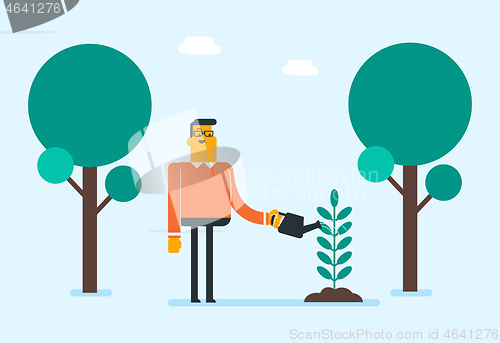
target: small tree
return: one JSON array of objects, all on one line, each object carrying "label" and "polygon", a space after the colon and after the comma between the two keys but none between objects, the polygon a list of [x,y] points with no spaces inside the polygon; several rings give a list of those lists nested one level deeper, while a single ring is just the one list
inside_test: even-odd
[{"label": "small tree", "polygon": [[[459,172],[453,167],[446,165],[439,165],[430,170],[426,178],[426,188],[429,193],[419,205],[417,197],[417,166],[432,162],[444,156],[457,145],[465,133],[471,117],[472,105],[471,92],[466,77],[460,68],[448,55],[437,49],[424,44],[412,43],[404,43],[390,46],[376,53],[365,62],[357,73],[352,83],[349,96],[349,114],[352,125],[357,136],[367,149],[362,152],[358,161],[358,169],[363,177],[370,182],[381,182],[387,179],[403,197],[403,291],[417,291],[417,215],[432,198],[442,201],[453,199],[460,192],[462,181]],[[403,166],[403,186],[399,185],[391,176],[395,164]]]},{"label": "small tree", "polygon": [[337,214],[336,210],[339,200],[338,192],[334,189],[331,193],[330,198],[330,202],[333,209],[332,213],[323,207],[318,207],[317,211],[323,218],[332,222],[332,228],[322,222],[320,230],[325,234],[332,237],[332,244],[326,238],[319,236],[317,239],[318,243],[325,249],[332,252],[332,258],[322,251],[318,251],[317,255],[320,260],[327,265],[333,266],[333,273],[321,266],[317,266],[318,273],[327,280],[332,280],[334,291],[336,288],[336,282],[347,277],[352,272],[352,267],[350,266],[345,267],[337,273],[337,267],[344,264],[349,261],[352,255],[350,251],[344,253],[337,258],[337,252],[346,248],[352,241],[352,237],[348,236],[344,238],[336,245],[336,238],[346,233],[352,226],[352,222],[349,221],[344,223],[337,229],[337,222],[345,219],[352,211],[352,207],[347,207],[343,209]]},{"label": "small tree", "polygon": [[[116,50],[105,46],[93,44],[85,44],[71,47],[61,51],[49,59],[40,69],[34,79],[30,90],[28,104],[30,122],[37,138],[46,149],[40,156],[37,165],[40,176],[46,181],[55,184],[67,181],[83,198],[83,293],[97,293],[97,215],[113,199],[120,202],[126,202],[135,198],[140,191],[141,183],[138,173],[130,167],[120,166],[111,170],[106,177],[105,185],[108,196],[98,206],[97,197],[97,168],[117,161],[127,155],[140,141],[131,139],[135,134],[148,126],[151,116],[152,104],[150,91],[146,79],[136,64],[124,54]],[[81,188],[71,177],[75,165],[83,168],[83,184]]]}]

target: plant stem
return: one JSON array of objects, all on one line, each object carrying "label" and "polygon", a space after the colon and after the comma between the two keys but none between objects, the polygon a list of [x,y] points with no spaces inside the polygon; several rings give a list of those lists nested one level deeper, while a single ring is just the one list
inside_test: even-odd
[{"label": "plant stem", "polygon": [[336,287],[336,241],[336,209],[337,208],[333,207],[333,220],[332,218],[333,224],[333,288],[335,291]]}]

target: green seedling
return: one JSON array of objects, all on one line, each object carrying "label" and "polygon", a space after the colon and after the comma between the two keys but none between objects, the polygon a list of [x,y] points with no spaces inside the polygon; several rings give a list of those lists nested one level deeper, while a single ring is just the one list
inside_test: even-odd
[{"label": "green seedling", "polygon": [[333,213],[322,207],[316,208],[321,217],[332,222],[332,228],[325,223],[321,222],[321,231],[328,236],[331,236],[331,243],[327,238],[320,236],[316,238],[321,247],[332,253],[332,258],[328,254],[322,251],[317,252],[318,258],[325,264],[332,267],[332,273],[326,268],[322,266],[317,267],[318,273],[324,278],[333,282],[333,289],[336,290],[336,282],[345,278],[351,273],[353,267],[349,266],[344,267],[337,273],[341,266],[348,262],[352,256],[352,251],[343,252],[340,256],[340,251],[346,249],[352,241],[352,237],[348,236],[341,239],[341,236],[347,233],[352,228],[352,222],[348,221],[339,226],[338,222],[347,218],[352,211],[352,207],[346,207],[337,213],[337,208],[339,200],[339,196],[337,190],[333,189],[330,196],[330,202],[333,209]]}]

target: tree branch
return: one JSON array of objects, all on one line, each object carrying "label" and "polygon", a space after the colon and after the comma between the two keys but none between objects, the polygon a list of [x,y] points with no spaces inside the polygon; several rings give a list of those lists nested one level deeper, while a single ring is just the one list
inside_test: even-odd
[{"label": "tree branch", "polygon": [[400,193],[400,194],[404,196],[404,192],[403,188],[399,185],[397,181],[392,178],[392,176],[389,176],[388,180]]},{"label": "tree branch", "polygon": [[417,214],[432,198],[432,197],[429,193],[426,198],[417,206]]},{"label": "tree branch", "polygon": [[111,196],[108,195],[105,199],[97,208],[97,214],[99,214],[102,209],[112,200]]},{"label": "tree branch", "polygon": [[70,177],[70,179],[69,177],[67,181],[83,198],[83,191],[77,183]]}]

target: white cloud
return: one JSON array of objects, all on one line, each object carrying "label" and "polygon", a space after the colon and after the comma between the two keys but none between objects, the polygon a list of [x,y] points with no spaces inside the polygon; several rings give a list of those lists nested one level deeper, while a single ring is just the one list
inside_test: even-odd
[{"label": "white cloud", "polygon": [[281,69],[284,74],[296,76],[301,75],[313,76],[317,75],[319,71],[317,67],[313,67],[312,60],[288,60],[287,65]]},{"label": "white cloud", "polygon": [[214,39],[211,37],[186,37],[183,44],[180,45],[178,49],[181,53],[185,53],[191,55],[218,55],[221,51],[221,47],[214,44]]}]

